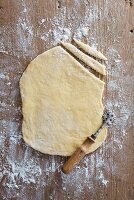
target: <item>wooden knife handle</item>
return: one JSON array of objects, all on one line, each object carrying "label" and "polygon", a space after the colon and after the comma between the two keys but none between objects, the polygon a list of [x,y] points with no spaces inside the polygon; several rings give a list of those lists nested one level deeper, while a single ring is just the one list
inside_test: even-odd
[{"label": "wooden knife handle", "polygon": [[62,171],[66,174],[70,173],[73,169],[75,165],[77,165],[84,157],[88,152],[88,150],[90,146],[91,145],[95,142],[90,139],[92,138],[87,138],[83,144],[82,144],[80,148],[78,148],[66,162],[63,166]]},{"label": "wooden knife handle", "polygon": [[73,169],[75,165],[77,165],[83,158],[86,154],[81,148],[78,148],[66,162],[63,166],[62,171],[66,174],[70,173]]}]

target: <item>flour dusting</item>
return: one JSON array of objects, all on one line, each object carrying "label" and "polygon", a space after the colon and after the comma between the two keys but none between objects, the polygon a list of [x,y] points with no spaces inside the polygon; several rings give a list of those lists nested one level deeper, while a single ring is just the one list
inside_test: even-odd
[{"label": "flour dusting", "polygon": [[104,186],[108,186],[107,185],[109,181],[105,179],[104,175],[102,171],[99,171],[99,175],[97,177],[98,181],[101,182]]},{"label": "flour dusting", "polygon": [[74,37],[80,40],[81,40],[82,36],[83,37],[89,36],[88,35],[89,28],[87,27],[81,27],[83,28],[78,28],[77,32],[74,34]]},{"label": "flour dusting", "polygon": [[[19,14],[13,23],[5,23],[1,28],[0,33],[2,37],[0,41],[0,51],[4,59],[1,59],[0,74],[0,116],[0,182],[3,190],[0,195],[2,199],[19,198],[26,199],[28,194],[27,187],[35,189],[36,193],[35,199],[40,199],[40,191],[48,192],[48,188],[51,188],[49,198],[53,200],[56,198],[56,189],[63,188],[60,192],[65,199],[70,199],[69,193],[73,187],[74,192],[73,199],[79,199],[85,190],[92,195],[97,184],[101,188],[109,188],[110,184],[108,173],[111,177],[116,176],[121,179],[120,173],[121,167],[120,162],[114,162],[113,157],[119,157],[123,166],[127,161],[125,153],[124,155],[126,141],[129,134],[129,129],[132,124],[132,116],[134,112],[132,108],[133,102],[133,93],[134,77],[130,75],[129,68],[129,64],[123,60],[121,53],[117,47],[123,38],[120,37],[120,33],[116,32],[117,26],[117,16],[110,16],[111,12],[110,2],[105,2],[105,8],[99,9],[95,2],[89,6],[89,1],[85,0],[81,3],[79,0],[75,0],[73,6],[69,10],[61,1],[61,7],[57,10],[55,14],[49,17],[42,12],[37,16],[32,16],[32,4],[25,0],[19,1],[12,0],[16,6],[16,10]],[[108,130],[108,137],[100,149],[89,155],[87,155],[71,174],[67,175],[63,174],[60,169],[65,161],[63,157],[50,156],[42,154],[34,150],[24,143],[21,130],[22,122],[21,103],[19,89],[19,80],[26,66],[38,53],[56,45],[61,41],[69,42],[74,37],[80,40],[86,40],[95,50],[100,46],[105,47],[105,39],[98,35],[99,31],[98,26],[103,35],[107,36],[107,43],[112,41],[109,46],[106,50],[108,59],[107,68],[108,72],[107,83],[107,93],[106,106],[114,112],[117,118],[115,126]],[[113,41],[108,38],[112,36],[111,31],[117,34],[114,38]],[[41,50],[36,45],[39,41],[43,46]],[[85,6],[81,14],[79,11],[84,2]],[[37,27],[31,23],[35,18],[37,23]],[[116,12],[121,8],[115,4]],[[33,3],[38,7],[37,0]],[[102,24],[106,21],[105,28]],[[108,157],[110,151],[112,157]],[[101,40],[97,41],[99,37]]]},{"label": "flour dusting", "polygon": [[[69,41],[74,37],[80,40],[88,36],[89,34],[90,27],[89,24],[91,25],[93,23],[97,20],[98,20],[98,16],[99,12],[96,6],[91,6],[90,9],[86,9],[85,15],[84,16],[80,24],[77,25],[77,28],[74,29],[75,24],[72,23],[73,18],[75,18],[75,11],[69,15],[69,14],[67,15],[67,12],[65,7],[62,7],[59,13],[51,19],[52,18],[42,18],[39,22],[39,26],[42,27],[46,28],[48,23],[50,27],[53,27],[50,29],[46,31],[48,32],[44,32],[40,35],[39,33],[38,35],[41,39],[45,41],[49,41],[50,38],[51,40],[52,45],[56,45],[60,43],[60,41],[68,42]],[[91,45],[96,46],[94,42],[94,38],[91,36],[92,37],[88,38]],[[68,20],[68,27],[65,26],[66,22],[66,20]],[[78,1],[77,4],[78,6]],[[67,16],[67,19],[66,18]]]},{"label": "flour dusting", "polygon": [[17,26],[17,32],[18,46],[19,46],[25,49],[24,50],[25,52],[27,48],[32,44],[33,34],[33,28],[29,20],[27,19],[29,18],[23,18],[22,16],[18,19]]},{"label": "flour dusting", "polygon": [[53,45],[54,44],[55,45],[59,43],[61,42],[59,41],[65,41],[65,42],[69,40],[70,40],[71,36],[71,33],[69,29],[65,27],[66,28],[60,28],[59,26],[59,28],[52,31],[52,37],[54,41]]}]

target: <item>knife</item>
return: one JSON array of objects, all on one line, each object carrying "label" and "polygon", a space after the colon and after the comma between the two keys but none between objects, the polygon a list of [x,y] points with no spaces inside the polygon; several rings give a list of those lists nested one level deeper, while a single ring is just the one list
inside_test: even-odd
[{"label": "knife", "polygon": [[87,153],[88,149],[89,148],[91,144],[96,142],[96,139],[104,127],[110,127],[115,121],[115,115],[109,110],[105,110],[102,117],[102,123],[101,125],[95,134],[93,134],[87,138],[84,142],[72,155],[65,163],[62,168],[62,170],[65,174],[69,174],[73,169],[75,165],[76,166],[84,157]]}]

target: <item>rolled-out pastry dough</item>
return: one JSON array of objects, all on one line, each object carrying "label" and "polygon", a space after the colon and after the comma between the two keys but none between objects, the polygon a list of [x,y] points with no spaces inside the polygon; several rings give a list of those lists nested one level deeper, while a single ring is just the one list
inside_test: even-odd
[{"label": "rolled-out pastry dough", "polygon": [[[43,53],[36,57],[28,66],[26,70],[23,74],[20,81],[20,88],[22,100],[23,122],[22,129],[24,141],[35,149],[39,151],[47,154],[69,156],[82,144],[87,137],[96,132],[102,122],[103,107],[102,102],[102,96],[104,88],[104,82],[100,80],[86,69],[68,53],[63,48],[58,46]],[[89,149],[89,153],[98,148],[106,138],[106,129],[103,129],[96,141]]]}]

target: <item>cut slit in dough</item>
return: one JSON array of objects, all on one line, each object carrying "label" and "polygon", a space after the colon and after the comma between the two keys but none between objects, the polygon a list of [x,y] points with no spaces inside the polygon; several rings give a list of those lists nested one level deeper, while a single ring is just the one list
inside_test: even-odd
[{"label": "cut slit in dough", "polygon": [[[36,57],[28,66],[26,70],[23,74],[20,81],[20,88],[22,100],[23,122],[22,129],[24,141],[35,149],[43,153],[54,155],[70,156],[84,141],[87,137],[96,132],[96,131],[100,126],[102,122],[102,116],[104,108],[102,104],[102,96],[104,88],[104,82],[100,80],[86,69],[67,52],[62,47],[58,46],[43,53]],[[105,139],[108,131],[104,128],[96,140],[96,142],[91,145],[87,153],[89,153],[97,149]]]},{"label": "cut slit in dough", "polygon": [[73,45],[69,43],[67,43],[61,42],[62,45],[74,55],[79,59],[81,60],[86,64],[96,71],[103,75],[106,75],[105,66],[100,63],[87,55],[82,52]]}]

